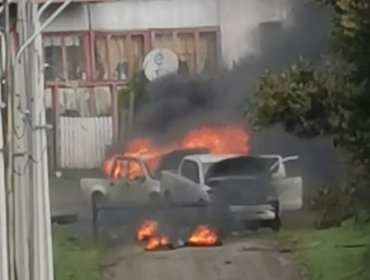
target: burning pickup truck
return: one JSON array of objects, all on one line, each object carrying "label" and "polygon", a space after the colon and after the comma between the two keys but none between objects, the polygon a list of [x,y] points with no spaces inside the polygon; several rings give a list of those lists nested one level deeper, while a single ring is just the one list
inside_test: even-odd
[{"label": "burning pickup truck", "polygon": [[[116,156],[107,161],[104,167],[108,174],[107,178],[85,178],[81,179],[80,183],[84,196],[90,203],[93,209],[104,207],[137,205],[150,203],[157,204],[162,201],[162,195],[159,176],[160,178],[161,170],[172,169],[176,168],[184,157],[194,154],[208,153],[207,149],[178,149],[161,156],[159,160],[156,158],[141,156],[133,154],[126,154],[122,156]],[[155,164],[156,168],[152,171],[148,164],[155,159]]]},{"label": "burning pickup truck", "polygon": [[169,203],[210,203],[220,208],[227,208],[230,213],[239,220],[246,221],[255,220],[277,231],[280,229],[282,210],[297,210],[301,208],[303,203],[303,183],[301,177],[287,178],[285,162],[298,159],[294,156],[285,158],[278,155],[265,155],[257,157],[234,155],[217,155],[203,154],[201,155],[191,155],[184,158],[181,163],[177,172],[167,171],[162,172],[161,186],[165,199]]}]

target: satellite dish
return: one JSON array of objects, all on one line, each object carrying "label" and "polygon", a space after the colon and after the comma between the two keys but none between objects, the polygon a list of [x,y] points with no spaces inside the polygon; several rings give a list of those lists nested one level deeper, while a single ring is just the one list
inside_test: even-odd
[{"label": "satellite dish", "polygon": [[179,59],[175,53],[168,49],[154,49],[146,55],[143,65],[144,72],[148,80],[152,81],[159,78],[172,73],[177,73],[179,68]]}]

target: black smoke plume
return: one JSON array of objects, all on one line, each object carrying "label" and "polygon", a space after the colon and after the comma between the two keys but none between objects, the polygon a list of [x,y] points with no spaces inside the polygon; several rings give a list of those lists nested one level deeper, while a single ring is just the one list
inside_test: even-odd
[{"label": "black smoke plume", "polygon": [[[209,125],[221,123],[238,123],[243,124],[243,113],[247,99],[253,97],[258,79],[265,69],[277,69],[291,65],[301,56],[318,61],[328,53],[329,30],[330,24],[330,12],[322,7],[318,7],[314,3],[300,0],[290,0],[292,24],[279,32],[269,29],[269,23],[258,30],[261,41],[260,55],[245,57],[236,63],[231,70],[222,71],[209,77],[201,76],[193,77],[177,75],[165,77],[151,84],[148,89],[149,95],[149,102],[139,110],[136,116],[136,133],[141,136],[149,137],[162,143],[174,141],[181,137],[188,131],[204,125]],[[286,134],[279,126],[251,135],[251,145],[252,153],[263,153],[298,154],[301,159],[298,167],[305,175],[310,185],[319,185],[325,179],[336,177],[337,171],[337,156],[334,152],[330,139],[318,139],[311,141],[302,140]]]},{"label": "black smoke plume", "polygon": [[159,135],[163,135],[179,133],[179,137],[188,130],[207,124],[211,124],[219,122],[241,122],[246,98],[253,96],[255,87],[259,77],[264,69],[277,69],[291,64],[297,60],[300,55],[312,59],[317,59],[322,55],[326,53],[328,36],[328,12],[323,9],[305,1],[297,1],[291,0],[291,8],[292,24],[279,32],[268,28],[269,24],[264,24],[268,27],[257,30],[261,39],[261,53],[257,56],[246,57],[238,62],[234,66],[232,70],[226,70],[208,77],[192,77],[180,75],[168,76],[152,83],[148,89],[150,102],[141,108],[136,117],[136,126],[141,134],[154,137]]}]

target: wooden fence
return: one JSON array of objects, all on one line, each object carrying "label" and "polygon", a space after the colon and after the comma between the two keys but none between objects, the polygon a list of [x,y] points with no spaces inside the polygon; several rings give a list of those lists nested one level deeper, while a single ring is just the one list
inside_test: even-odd
[{"label": "wooden fence", "polygon": [[100,167],[105,158],[106,147],[112,144],[113,133],[112,128],[112,117],[60,117],[60,162],[61,168],[91,169]]}]

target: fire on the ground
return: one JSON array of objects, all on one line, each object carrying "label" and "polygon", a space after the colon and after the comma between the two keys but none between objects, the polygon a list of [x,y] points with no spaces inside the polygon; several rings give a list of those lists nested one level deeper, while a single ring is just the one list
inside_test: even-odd
[{"label": "fire on the ground", "polygon": [[[171,244],[170,238],[164,235],[160,232],[159,223],[153,220],[148,220],[143,223],[138,229],[136,234],[137,240],[142,242],[146,242],[145,249],[147,251],[166,250],[175,248],[177,246],[175,244]],[[207,247],[218,246],[221,242],[218,235],[216,230],[210,226],[204,225],[200,225],[193,231],[188,239],[183,242],[182,246],[195,247]]]}]

